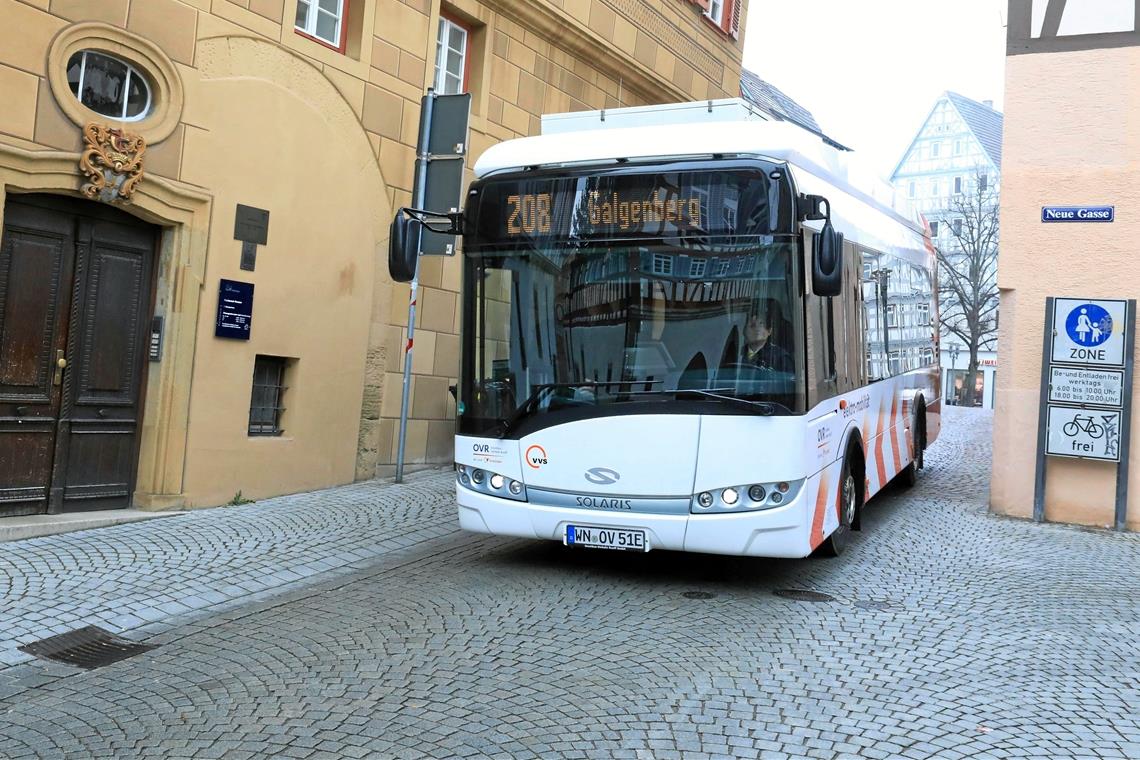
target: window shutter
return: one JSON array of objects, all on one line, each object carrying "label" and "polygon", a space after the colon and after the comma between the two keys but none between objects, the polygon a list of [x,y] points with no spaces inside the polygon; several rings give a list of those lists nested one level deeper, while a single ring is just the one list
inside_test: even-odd
[{"label": "window shutter", "polygon": [[740,29],[740,17],[743,0],[725,0],[731,5],[725,9],[725,31],[735,39],[739,39]]}]

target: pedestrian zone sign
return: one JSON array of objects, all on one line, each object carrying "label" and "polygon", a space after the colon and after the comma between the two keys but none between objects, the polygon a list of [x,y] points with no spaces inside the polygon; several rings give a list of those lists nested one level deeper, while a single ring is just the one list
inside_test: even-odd
[{"label": "pedestrian zone sign", "polygon": [[1057,298],[1055,302],[1051,362],[1058,363],[1122,367],[1124,363],[1126,301],[1122,300],[1100,300]]}]

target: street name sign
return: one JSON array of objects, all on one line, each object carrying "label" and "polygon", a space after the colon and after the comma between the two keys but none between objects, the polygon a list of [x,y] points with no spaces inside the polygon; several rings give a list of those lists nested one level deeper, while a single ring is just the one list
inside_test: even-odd
[{"label": "street name sign", "polygon": [[1065,222],[1082,223],[1110,223],[1114,221],[1114,206],[1047,206],[1042,208],[1042,222],[1047,223]]},{"label": "street name sign", "polygon": [[1125,322],[1126,304],[1125,300],[1100,300],[1065,298],[1056,298],[1053,317],[1053,332],[1051,361],[1055,363],[1123,367],[1124,363],[1126,326]]},{"label": "street name sign", "polygon": [[1073,367],[1052,366],[1049,387],[1049,401],[1070,404],[1086,404],[1117,407],[1122,407],[1124,374],[1123,370],[1104,370]]},{"label": "street name sign", "polygon": [[1109,411],[1101,409],[1083,409],[1050,405],[1048,413],[1048,436],[1047,453],[1054,456],[1088,458],[1120,462],[1120,411]]}]

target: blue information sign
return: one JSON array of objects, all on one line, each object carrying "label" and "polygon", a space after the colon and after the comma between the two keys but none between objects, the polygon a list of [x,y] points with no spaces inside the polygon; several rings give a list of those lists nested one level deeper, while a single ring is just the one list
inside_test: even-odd
[{"label": "blue information sign", "polygon": [[1110,223],[1114,221],[1114,206],[1047,206],[1042,208],[1042,222]]},{"label": "blue information sign", "polygon": [[220,280],[215,333],[215,337],[233,338],[247,341],[250,336],[252,317],[254,284],[222,279]]}]

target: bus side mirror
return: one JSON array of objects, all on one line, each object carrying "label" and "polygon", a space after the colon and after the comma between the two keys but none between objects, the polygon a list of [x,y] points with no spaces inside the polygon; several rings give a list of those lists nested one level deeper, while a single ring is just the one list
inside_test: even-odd
[{"label": "bus side mirror", "polygon": [[[411,218],[401,209],[397,214],[390,227],[389,248],[389,259],[388,263],[390,275],[395,282],[411,282],[416,274],[418,254],[418,227],[421,223]],[[412,224],[418,225],[413,229]]]},{"label": "bus side mirror", "polygon": [[812,264],[812,290],[818,297],[832,297],[840,295],[842,291],[842,253],[844,237],[841,233],[837,233],[828,218],[822,231],[814,236]]}]

